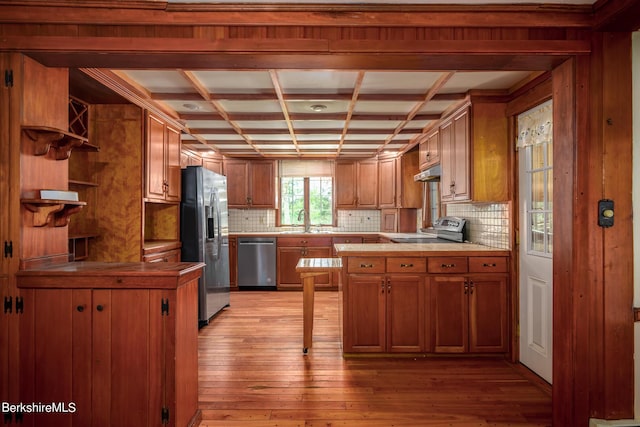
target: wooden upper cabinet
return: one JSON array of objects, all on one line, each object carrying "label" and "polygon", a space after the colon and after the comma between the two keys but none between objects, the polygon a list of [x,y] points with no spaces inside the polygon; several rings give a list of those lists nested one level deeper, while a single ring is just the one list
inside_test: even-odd
[{"label": "wooden upper cabinet", "polygon": [[165,176],[167,183],[165,200],[170,201],[180,201],[181,197],[181,177],[180,154],[181,139],[180,135],[180,131],[169,126],[166,126],[166,136],[165,147],[166,151]]},{"label": "wooden upper cabinet", "polygon": [[249,195],[250,199],[249,206],[257,208],[275,208],[275,161],[253,161],[250,165],[250,190]]},{"label": "wooden upper cabinet", "polygon": [[380,208],[392,208],[397,206],[396,200],[397,194],[397,168],[398,158],[392,158],[379,160],[378,164],[379,180],[379,186],[378,199]]},{"label": "wooden upper cabinet", "polygon": [[336,208],[357,208],[376,209],[378,206],[378,160],[351,161],[338,161],[335,165],[335,192]]},{"label": "wooden upper cabinet", "polygon": [[377,209],[378,181],[378,164],[377,160],[367,160],[363,161],[359,161],[357,165],[357,207],[372,209]]},{"label": "wooden upper cabinet", "polygon": [[440,149],[440,162],[442,167],[441,184],[441,197],[443,202],[472,200],[478,202],[497,202],[509,200],[510,192],[509,182],[510,156],[507,134],[508,129],[504,103],[472,103],[449,118],[439,127]]},{"label": "wooden upper cabinet", "polygon": [[419,166],[420,170],[427,169],[439,163],[440,161],[440,152],[439,131],[435,130],[426,136],[426,137],[419,145]]},{"label": "wooden upper cabinet", "polygon": [[471,107],[472,117],[470,134],[473,141],[471,147],[473,163],[472,197],[474,201],[481,202],[506,201],[510,200],[510,174],[511,166],[508,133],[508,120],[506,116],[506,103],[474,103]]},{"label": "wooden upper cabinet", "polygon": [[420,208],[422,201],[422,191],[420,182],[415,182],[413,178],[419,171],[419,154],[418,150],[413,150],[399,157],[379,160],[378,165],[379,177],[378,204],[379,208]]},{"label": "wooden upper cabinet", "polygon": [[227,184],[228,204],[229,208],[275,208],[275,185],[276,167],[274,161],[256,161],[240,159],[230,159],[224,161],[224,173],[227,177]]},{"label": "wooden upper cabinet", "polygon": [[356,188],[357,184],[356,165],[356,161],[339,161],[335,163],[335,187],[334,191],[335,195],[335,203],[337,208],[355,208],[357,205],[357,195]]},{"label": "wooden upper cabinet", "polygon": [[145,197],[149,200],[154,201],[179,202],[181,194],[180,132],[174,129],[152,114],[148,112],[146,123],[145,156]]},{"label": "wooden upper cabinet", "polygon": [[439,131],[441,148],[440,159],[442,168],[441,185],[441,197],[442,201],[460,201],[469,200],[470,198],[469,137],[469,109],[465,108],[452,116],[442,124]]}]

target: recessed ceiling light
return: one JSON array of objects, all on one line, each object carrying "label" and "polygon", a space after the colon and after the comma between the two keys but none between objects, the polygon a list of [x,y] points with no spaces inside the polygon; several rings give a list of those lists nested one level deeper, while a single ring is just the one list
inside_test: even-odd
[{"label": "recessed ceiling light", "polygon": [[315,112],[319,112],[324,110],[328,107],[326,105],[322,104],[314,104],[308,107],[310,109]]},{"label": "recessed ceiling light", "polygon": [[196,110],[200,110],[200,106],[196,104],[190,103],[187,103],[183,104],[183,107],[189,110],[195,111]]}]

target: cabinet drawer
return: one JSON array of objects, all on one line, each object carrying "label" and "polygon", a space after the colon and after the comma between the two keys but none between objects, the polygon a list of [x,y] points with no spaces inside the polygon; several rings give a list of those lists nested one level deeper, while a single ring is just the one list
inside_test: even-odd
[{"label": "cabinet drawer", "polygon": [[467,261],[467,257],[429,257],[428,260],[428,273],[466,273],[468,270]]},{"label": "cabinet drawer", "polygon": [[347,268],[349,273],[385,273],[385,257],[348,257],[348,264]]},{"label": "cabinet drawer", "polygon": [[359,244],[363,243],[363,238],[359,236],[343,236],[341,237],[333,237],[332,242],[333,240],[333,244]]},{"label": "cabinet drawer", "polygon": [[309,237],[303,236],[297,237],[291,236],[289,237],[277,237],[277,245],[280,246],[298,247],[302,246],[311,247],[330,247],[332,244],[332,237]]},{"label": "cabinet drawer", "polygon": [[468,264],[469,262],[469,272],[507,272],[508,268],[507,257],[469,257]]},{"label": "cabinet drawer", "polygon": [[405,257],[399,258],[387,258],[386,265],[386,271],[392,273],[424,273],[427,271],[426,258],[410,257]]}]

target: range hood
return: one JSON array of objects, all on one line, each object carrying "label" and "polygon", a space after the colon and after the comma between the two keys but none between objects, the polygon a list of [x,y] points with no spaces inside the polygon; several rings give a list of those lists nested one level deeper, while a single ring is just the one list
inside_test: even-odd
[{"label": "range hood", "polygon": [[441,173],[441,168],[439,164],[414,175],[414,181],[426,181],[439,180]]}]

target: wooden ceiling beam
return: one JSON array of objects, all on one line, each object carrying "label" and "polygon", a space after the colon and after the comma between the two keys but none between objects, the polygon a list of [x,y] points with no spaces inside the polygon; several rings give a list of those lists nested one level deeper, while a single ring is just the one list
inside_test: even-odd
[{"label": "wooden ceiling beam", "polygon": [[140,2],[119,1],[116,8],[113,2],[103,5],[76,5],[67,1],[49,0],[46,5],[27,1],[11,1],[3,0],[0,4],[0,22],[17,23],[62,24],[136,25],[209,26],[213,25],[228,26],[230,22],[237,26],[300,26],[301,22],[306,26],[391,27],[406,27],[409,22],[413,27],[432,28],[453,26],[483,28],[503,27],[542,28],[556,27],[571,28],[590,28],[593,22],[590,5],[473,5],[403,5],[402,10],[391,5],[297,5],[293,4],[279,5],[254,5],[176,4],[167,5],[163,2],[149,2],[145,8]]}]

